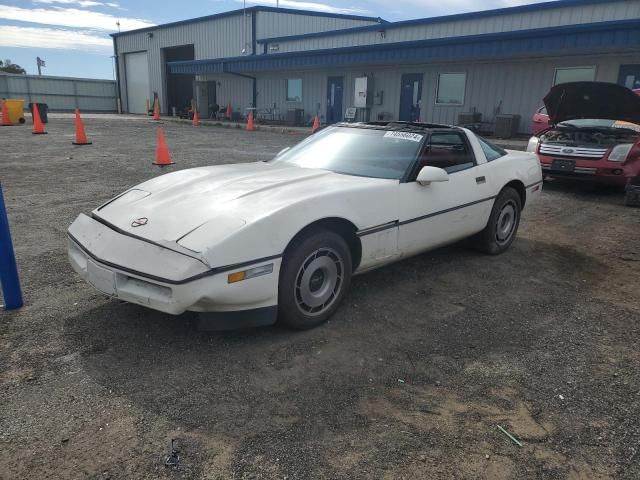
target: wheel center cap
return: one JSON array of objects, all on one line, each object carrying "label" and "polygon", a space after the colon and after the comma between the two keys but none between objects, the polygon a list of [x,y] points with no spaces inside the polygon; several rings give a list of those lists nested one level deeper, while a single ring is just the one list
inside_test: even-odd
[{"label": "wheel center cap", "polygon": [[322,286],[324,282],[325,276],[324,271],[318,268],[313,274],[309,282],[309,287],[311,292],[315,292],[319,290]]}]

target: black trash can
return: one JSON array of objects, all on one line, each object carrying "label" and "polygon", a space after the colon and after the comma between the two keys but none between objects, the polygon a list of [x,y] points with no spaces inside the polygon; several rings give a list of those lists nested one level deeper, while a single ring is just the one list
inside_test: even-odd
[{"label": "black trash can", "polygon": [[[42,123],[48,123],[48,105],[43,103],[38,103],[37,105],[40,118]],[[33,107],[34,103],[29,103],[29,109],[32,115],[33,115]]]}]

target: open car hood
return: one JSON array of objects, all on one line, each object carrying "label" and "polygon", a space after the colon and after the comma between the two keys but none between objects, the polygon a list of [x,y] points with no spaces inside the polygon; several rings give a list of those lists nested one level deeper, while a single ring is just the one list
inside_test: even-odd
[{"label": "open car hood", "polygon": [[599,82],[572,82],[555,85],[544,98],[544,103],[549,116],[550,124],[554,125],[564,121],[579,119],[603,119],[618,120],[640,124],[640,97],[629,89],[618,84]]}]

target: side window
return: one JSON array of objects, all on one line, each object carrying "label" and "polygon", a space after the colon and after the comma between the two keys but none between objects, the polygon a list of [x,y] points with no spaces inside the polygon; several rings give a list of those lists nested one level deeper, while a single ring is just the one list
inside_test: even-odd
[{"label": "side window", "polygon": [[433,132],[430,139],[423,152],[418,170],[425,166],[431,166],[444,169],[449,173],[452,173],[469,168],[475,165],[475,158],[466,140],[460,132],[450,131],[452,132]]},{"label": "side window", "polygon": [[507,154],[506,150],[496,145],[489,142],[481,137],[477,136],[477,138],[488,162],[495,160]]}]

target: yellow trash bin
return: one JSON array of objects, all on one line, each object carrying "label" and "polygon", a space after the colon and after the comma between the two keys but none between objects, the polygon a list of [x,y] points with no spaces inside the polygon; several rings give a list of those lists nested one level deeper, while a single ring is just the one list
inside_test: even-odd
[{"label": "yellow trash bin", "polygon": [[5,99],[6,104],[9,118],[9,122],[14,125],[17,124],[25,123],[24,112],[24,100],[10,99]]}]

